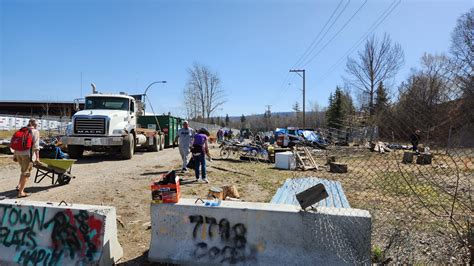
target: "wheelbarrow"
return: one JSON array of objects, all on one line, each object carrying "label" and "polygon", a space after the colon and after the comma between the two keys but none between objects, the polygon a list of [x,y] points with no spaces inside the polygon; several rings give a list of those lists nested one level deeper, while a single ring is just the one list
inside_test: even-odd
[{"label": "wheelbarrow", "polygon": [[72,166],[77,160],[65,159],[50,159],[42,158],[40,162],[35,163],[33,166],[37,169],[35,178],[34,182],[39,183],[46,177],[51,178],[52,184],[65,185],[69,183],[71,179],[76,177],[71,175]]}]

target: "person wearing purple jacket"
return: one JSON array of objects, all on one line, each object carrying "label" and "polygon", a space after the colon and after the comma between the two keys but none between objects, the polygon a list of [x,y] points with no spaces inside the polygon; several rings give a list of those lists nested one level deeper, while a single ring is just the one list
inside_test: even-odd
[{"label": "person wearing purple jacket", "polygon": [[[206,176],[206,158],[205,160],[206,153],[209,157],[208,138],[209,134],[207,130],[202,127],[198,132],[198,134],[194,135],[192,149],[192,153],[194,161],[194,167],[196,180],[202,182],[209,183],[209,182]],[[201,178],[200,175],[200,169],[201,171]]]}]

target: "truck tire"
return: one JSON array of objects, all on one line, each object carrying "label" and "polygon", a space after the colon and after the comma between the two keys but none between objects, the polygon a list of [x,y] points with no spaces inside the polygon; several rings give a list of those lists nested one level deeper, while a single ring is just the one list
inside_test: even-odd
[{"label": "truck tire", "polygon": [[133,143],[135,142],[134,139],[133,134],[129,134],[129,135],[123,138],[123,142],[121,150],[121,154],[124,159],[130,159],[133,157],[135,144]]},{"label": "truck tire", "polygon": [[158,152],[160,148],[160,143],[158,137],[159,136],[154,136],[153,139],[153,144],[147,147],[147,151],[152,152]]},{"label": "truck tire", "polygon": [[80,145],[68,145],[67,148],[68,153],[70,157],[70,158],[74,159],[78,159],[82,157],[84,149],[84,147]]}]

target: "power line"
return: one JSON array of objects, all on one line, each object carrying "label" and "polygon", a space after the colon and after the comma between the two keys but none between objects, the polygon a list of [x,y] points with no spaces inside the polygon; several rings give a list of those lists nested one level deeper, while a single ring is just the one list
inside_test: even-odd
[{"label": "power line", "polygon": [[[338,5],[332,13],[321,30],[319,32],[305,51],[295,63],[291,68],[295,68],[301,61],[305,59],[305,57],[309,56],[311,53],[317,46],[326,35],[329,30],[331,29],[335,22],[336,22],[347,7],[350,2],[350,0],[349,0],[341,11],[337,16],[328,29],[320,39],[318,38],[322,35],[321,34],[326,28],[329,23],[343,2],[345,0],[341,0]],[[319,39],[318,43],[315,42]]]},{"label": "power line", "polygon": [[[313,40],[312,42],[305,51],[299,59],[295,62],[291,68],[295,68],[298,63],[302,60],[305,60],[307,56],[309,56],[314,50],[317,46],[324,38],[328,32],[332,28],[335,23],[340,17],[343,12],[344,12],[351,0],[348,0],[348,1],[343,8],[338,14],[336,18],[327,29],[323,35],[319,40],[313,47],[313,45],[319,37],[334,16],[334,15],[337,11],[343,2],[345,0],[341,0],[338,5],[332,13],[321,30]],[[288,88],[288,87],[284,85],[287,84],[291,75],[288,71],[287,74],[284,79],[278,91],[280,91],[280,92],[277,97],[278,99]],[[291,78],[294,79],[294,77]],[[307,52],[310,51],[309,53]]]},{"label": "power line", "polygon": [[322,81],[326,80],[330,73],[336,69],[343,61],[343,60],[362,44],[365,39],[377,29],[380,25],[395,9],[401,2],[401,0],[397,0],[399,1],[393,1],[385,11],[376,19],[369,29],[351,48],[347,50],[345,54],[341,57],[339,59],[335,64],[333,64],[323,77],[324,77]]},{"label": "power line", "polygon": [[307,65],[319,55],[339,34],[352,20],[360,11],[366,4],[368,0],[365,0],[363,3],[356,11],[346,22],[333,36],[315,55],[307,62],[303,65],[303,67]]}]

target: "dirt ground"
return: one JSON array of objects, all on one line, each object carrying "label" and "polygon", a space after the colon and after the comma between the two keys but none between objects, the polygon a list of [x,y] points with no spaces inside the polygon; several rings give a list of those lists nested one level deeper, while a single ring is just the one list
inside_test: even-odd
[{"label": "dirt ground", "polygon": [[[124,250],[124,255],[120,262],[126,265],[142,265],[147,262],[146,258],[150,240],[150,207],[151,193],[149,187],[151,180],[170,170],[180,169],[180,158],[178,149],[171,148],[156,153],[137,152],[131,160],[122,160],[110,155],[97,153],[87,154],[73,166],[72,173],[76,178],[72,180],[70,184],[63,186],[52,186],[47,179],[37,184],[30,179],[26,192],[31,194],[27,200],[54,202],[65,201],[69,203],[74,203],[115,206],[118,217],[119,240]],[[271,165],[236,161],[230,162],[216,159],[208,163],[208,176],[210,184],[196,183],[193,170],[183,176],[184,183],[181,187],[182,197],[205,198],[210,187],[231,184],[236,185],[242,200],[268,202],[276,190],[292,172],[286,171],[282,172],[276,169],[269,169],[270,173],[274,172],[274,179],[253,177],[257,171],[268,169]],[[18,181],[19,173],[19,166],[12,161],[12,155],[0,155],[0,194],[9,198],[15,198],[16,194],[15,187]],[[217,156],[219,151],[216,145],[211,150],[212,156]],[[37,171],[33,170],[33,176]]]}]

